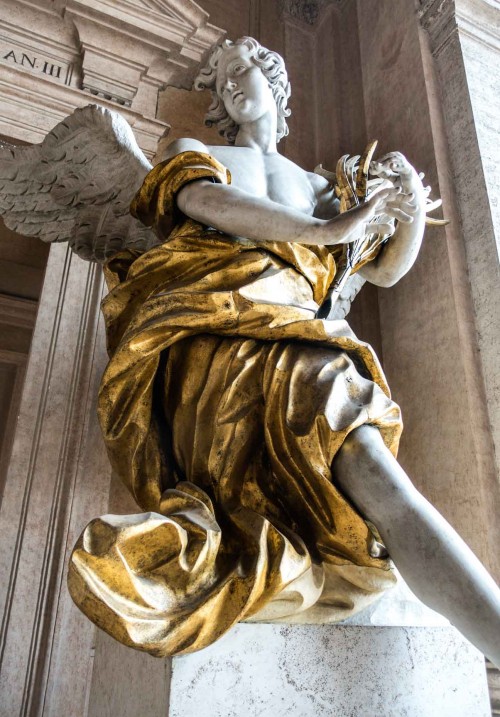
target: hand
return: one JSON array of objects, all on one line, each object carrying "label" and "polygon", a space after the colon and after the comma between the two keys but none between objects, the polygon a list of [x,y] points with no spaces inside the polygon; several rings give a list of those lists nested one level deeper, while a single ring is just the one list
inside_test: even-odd
[{"label": "hand", "polygon": [[363,212],[365,216],[365,234],[372,234],[376,233],[391,236],[395,230],[394,219],[407,224],[413,223],[413,215],[419,210],[413,193],[409,194],[404,194],[398,189],[394,187],[382,187],[369,195],[364,204],[360,206],[359,210]]},{"label": "hand", "polygon": [[364,202],[349,210],[338,215],[332,219],[322,221],[315,231],[321,236],[315,243],[327,245],[344,244],[349,243],[359,238],[363,234],[380,234],[390,236],[395,232],[394,220],[407,224],[413,223],[413,214],[418,210],[413,201],[413,195],[404,195],[399,188],[392,186],[390,182],[384,182],[375,189]]},{"label": "hand", "polygon": [[[392,286],[409,271],[417,256],[420,248],[425,226],[426,196],[420,177],[401,153],[390,153],[377,162],[370,164],[370,171],[380,177],[381,182],[367,203],[373,204],[372,210],[382,211],[384,216],[375,218],[383,222],[385,215],[397,223],[392,232],[392,237],[375,261],[371,261],[360,269],[361,276],[379,286]],[[373,220],[367,224],[365,232],[381,234],[381,225]],[[387,185],[392,186],[392,192],[388,193],[386,189]]]},{"label": "hand", "polygon": [[400,188],[404,194],[409,194],[418,188],[421,184],[418,174],[414,168],[402,153],[398,152],[390,152],[379,159],[370,163],[370,173],[383,179],[390,181],[396,187]]}]

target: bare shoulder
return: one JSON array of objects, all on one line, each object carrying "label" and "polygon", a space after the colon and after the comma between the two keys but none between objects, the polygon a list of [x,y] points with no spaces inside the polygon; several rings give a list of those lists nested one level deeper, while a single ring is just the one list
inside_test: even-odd
[{"label": "bare shoulder", "polygon": [[175,140],[168,145],[163,155],[163,159],[166,160],[170,159],[183,152],[189,151],[193,151],[205,153],[210,153],[209,148],[204,143],[192,138],[181,138],[176,140]]}]

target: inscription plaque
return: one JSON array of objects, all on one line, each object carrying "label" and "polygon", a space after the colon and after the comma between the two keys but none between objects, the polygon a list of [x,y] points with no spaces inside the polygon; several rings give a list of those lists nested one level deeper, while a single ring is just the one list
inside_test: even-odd
[{"label": "inscription plaque", "polygon": [[41,51],[35,48],[24,47],[10,38],[0,36],[0,62],[6,64],[59,81],[63,84],[69,85],[72,73],[72,64],[64,60],[45,54]]}]

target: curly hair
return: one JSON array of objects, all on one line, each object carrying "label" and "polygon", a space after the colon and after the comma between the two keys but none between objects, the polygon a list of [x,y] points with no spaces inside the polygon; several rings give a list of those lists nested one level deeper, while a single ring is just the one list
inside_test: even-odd
[{"label": "curly hair", "polygon": [[208,63],[201,69],[194,82],[194,88],[197,90],[210,89],[212,97],[212,102],[205,117],[205,125],[210,126],[216,125],[220,134],[224,137],[229,144],[234,144],[239,127],[228,114],[221,97],[216,93],[216,80],[218,65],[222,54],[228,49],[238,45],[243,45],[249,49],[252,62],[261,70],[271,89],[277,108],[277,141],[288,134],[289,130],[285,118],[290,116],[291,112],[287,107],[287,102],[290,95],[290,86],[283,58],[277,53],[269,50],[258,43],[255,39],[248,37],[242,37],[235,41],[225,40],[213,49],[208,59]]}]

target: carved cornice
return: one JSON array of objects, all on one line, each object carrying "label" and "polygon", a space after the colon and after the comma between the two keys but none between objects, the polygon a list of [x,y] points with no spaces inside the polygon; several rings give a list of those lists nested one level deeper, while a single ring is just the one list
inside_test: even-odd
[{"label": "carved cornice", "polygon": [[[48,79],[43,79],[14,67],[3,66],[0,78],[0,134],[30,143],[41,142],[47,133],[59,122],[73,112],[75,108],[88,104],[90,99],[88,95],[75,88],[57,84]],[[145,117],[141,114],[123,106],[119,112],[130,124],[140,147],[149,159],[154,156],[160,138],[170,128],[167,123]],[[116,111],[116,105],[106,100],[100,100],[99,104]]]},{"label": "carved cornice", "polygon": [[500,13],[498,13],[498,7],[493,0],[418,0],[418,11],[421,23],[430,36],[432,51],[436,57],[444,49],[455,33],[459,33],[468,36],[481,43],[500,51]]},{"label": "carved cornice", "polygon": [[100,104],[120,111],[133,128],[141,148],[150,157],[154,154],[157,142],[169,125],[156,119],[158,91],[168,85],[189,88],[205,52],[224,35],[224,31],[210,24],[208,14],[193,0],[56,0],[50,3],[44,0],[0,0],[0,70],[0,134],[29,142],[39,142],[51,128],[67,115],[97,97]]},{"label": "carved cornice", "polygon": [[207,13],[191,0],[115,0],[111,3],[101,0],[66,0],[64,12],[65,18],[71,19],[77,30],[83,52],[82,81],[83,89],[97,96],[138,110],[156,101],[158,90],[168,85],[190,88],[192,79],[205,52],[224,35],[224,31],[210,24]]},{"label": "carved cornice", "polygon": [[433,54],[438,55],[450,40],[453,35],[457,30],[455,11],[455,0],[419,0],[419,16],[422,25],[429,35]]}]

